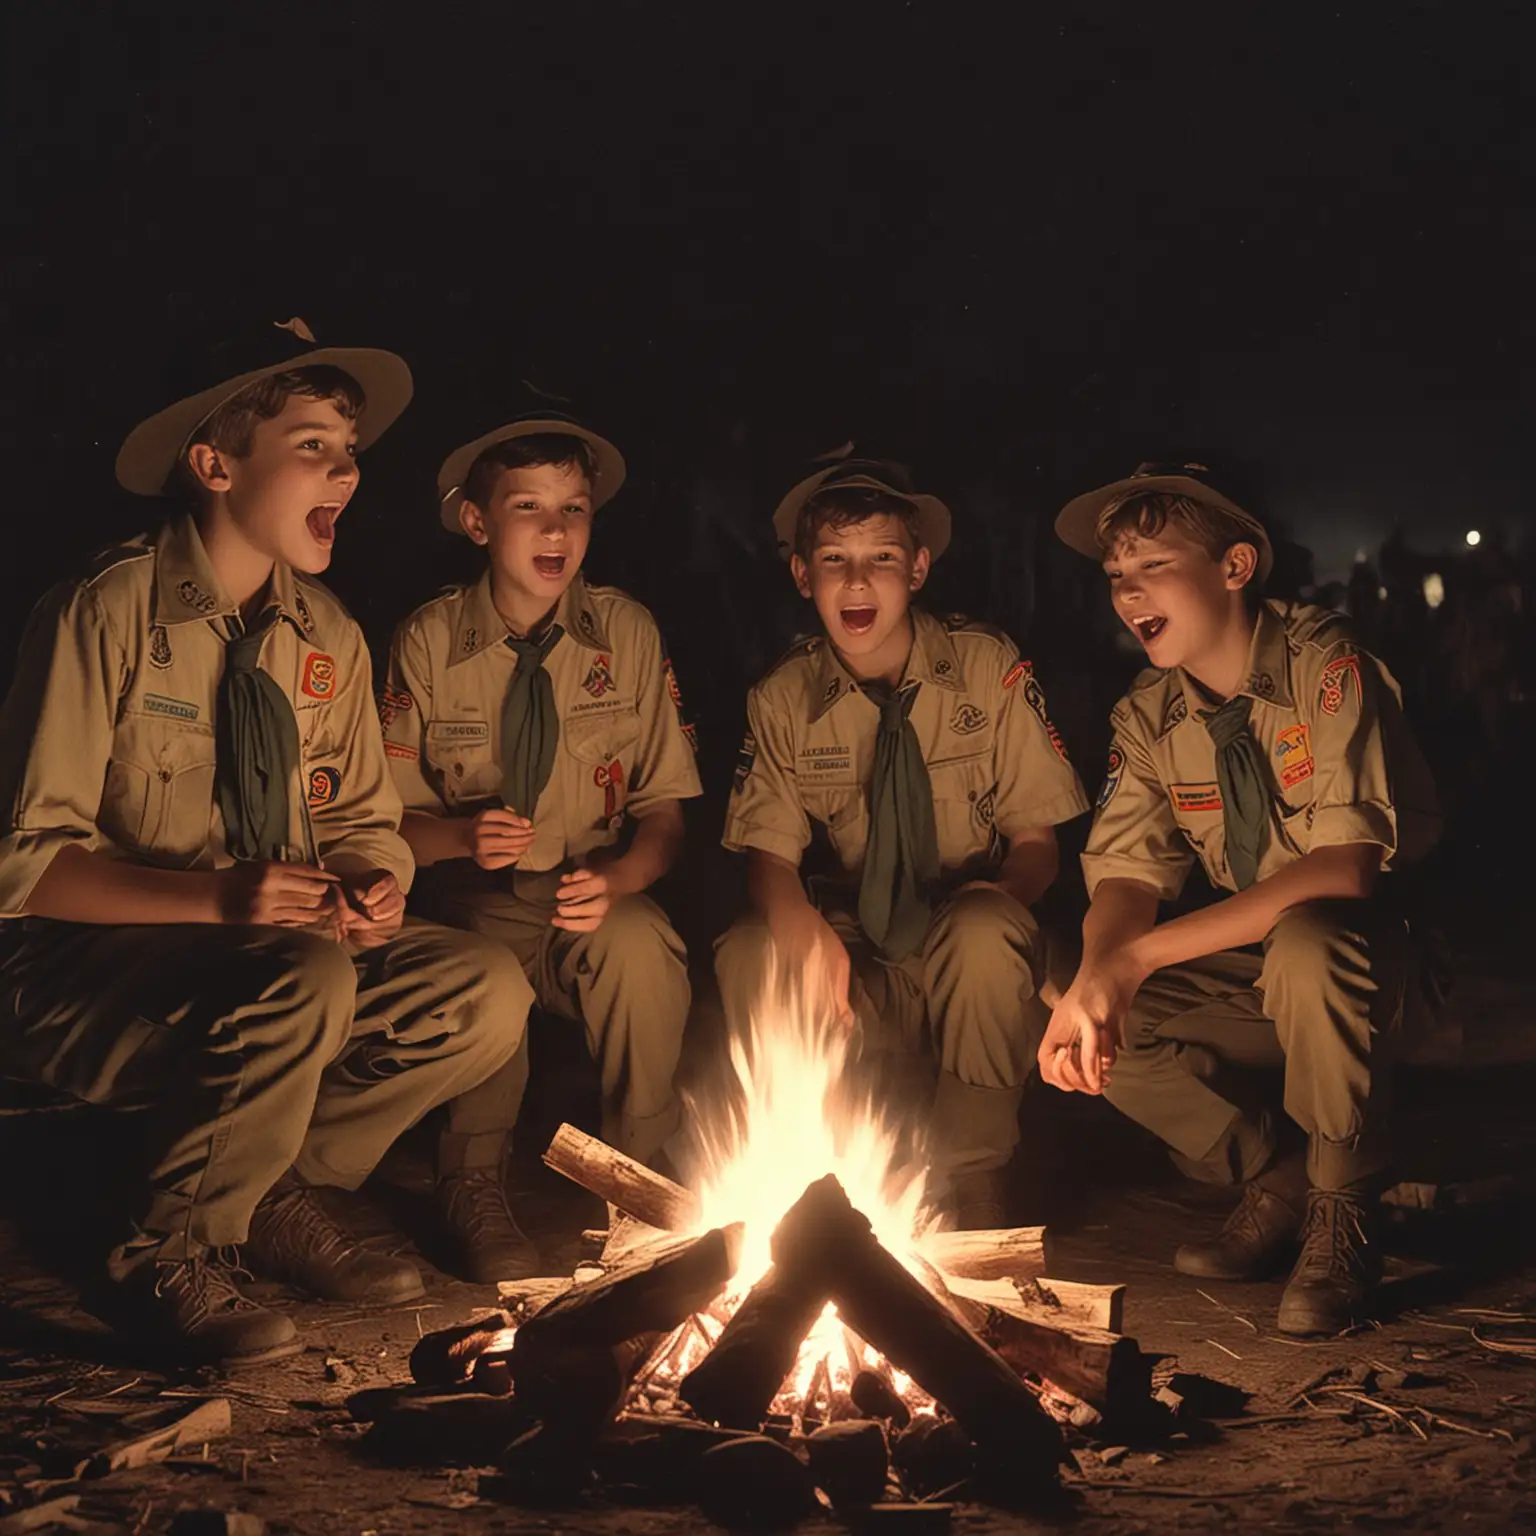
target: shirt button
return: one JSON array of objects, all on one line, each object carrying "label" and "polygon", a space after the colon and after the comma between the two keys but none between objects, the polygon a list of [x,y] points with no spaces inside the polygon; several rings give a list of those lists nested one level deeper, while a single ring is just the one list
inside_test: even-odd
[{"label": "shirt button", "polygon": [[170,782],[173,773],[167,768],[161,768],[158,773],[160,780],[166,783]]}]

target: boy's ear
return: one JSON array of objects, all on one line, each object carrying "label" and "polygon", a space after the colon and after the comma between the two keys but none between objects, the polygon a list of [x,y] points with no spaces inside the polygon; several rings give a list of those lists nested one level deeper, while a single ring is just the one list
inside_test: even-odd
[{"label": "boy's ear", "polygon": [[464,533],[475,543],[482,546],[489,544],[489,537],[483,512],[477,505],[467,500],[462,500],[459,509],[459,520]]},{"label": "boy's ear", "polygon": [[810,599],[812,595],[809,580],[809,572],[807,563],[797,554],[791,554],[789,562],[791,574],[801,598]]},{"label": "boy's ear", "polygon": [[1241,590],[1253,580],[1258,567],[1258,552],[1255,545],[1245,542],[1238,542],[1229,547],[1223,557],[1225,584],[1229,590]]},{"label": "boy's ear", "polygon": [[194,443],[188,450],[187,458],[188,466],[194,478],[203,489],[212,492],[228,491],[232,482],[228,467],[224,458],[213,445],[205,443]]},{"label": "boy's ear", "polygon": [[910,588],[913,593],[919,592],[925,583],[931,567],[931,554],[927,547],[919,545],[914,556]]}]

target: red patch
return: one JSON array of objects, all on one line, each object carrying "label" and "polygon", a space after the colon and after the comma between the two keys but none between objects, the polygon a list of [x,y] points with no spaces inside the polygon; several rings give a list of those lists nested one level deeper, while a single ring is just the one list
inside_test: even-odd
[{"label": "red patch", "polygon": [[1003,690],[1008,690],[1014,687],[1030,670],[1030,662],[1020,659],[1006,674],[1002,681]]},{"label": "red patch", "polygon": [[681,692],[671,663],[668,658],[664,663],[664,676],[668,693],[675,708],[681,716],[684,707]]},{"label": "red patch", "polygon": [[1353,676],[1357,701],[1363,701],[1358,658],[1355,654],[1346,654],[1333,661],[1325,668],[1320,681],[1320,706],[1323,712],[1331,716],[1338,714],[1343,705],[1348,677]]},{"label": "red patch", "polygon": [[1217,783],[1199,784],[1174,784],[1169,786],[1169,793],[1175,811],[1219,811],[1224,808]]},{"label": "red patch", "polygon": [[605,792],[604,819],[611,820],[622,810],[624,790],[624,768],[618,759],[606,765],[599,765],[594,772],[594,783]]},{"label": "red patch", "polygon": [[1289,788],[1312,777],[1315,769],[1315,761],[1311,756],[1282,769],[1281,776],[1282,787]]},{"label": "red patch", "polygon": [[387,732],[394,719],[413,710],[415,705],[412,695],[407,691],[385,688],[378,698],[378,710],[381,729]]},{"label": "red patch", "polygon": [[402,745],[391,742],[384,742],[384,749],[387,756],[403,760],[416,761],[420,758],[417,748]]},{"label": "red patch", "polygon": [[323,700],[331,697],[335,691],[337,679],[335,659],[325,653],[311,652],[305,659],[301,686],[302,692],[309,697]]}]

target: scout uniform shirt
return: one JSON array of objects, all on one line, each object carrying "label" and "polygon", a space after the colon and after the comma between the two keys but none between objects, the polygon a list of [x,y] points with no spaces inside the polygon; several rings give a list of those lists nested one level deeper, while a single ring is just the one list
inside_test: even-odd
[{"label": "scout uniform shirt", "polygon": [[[23,641],[14,684],[0,719],[0,787],[6,817],[0,842],[0,917],[19,916],[35,883],[61,846],[72,844],[164,868],[211,869],[231,864],[215,793],[216,701],[238,609],[222,592],[192,519],[183,514],[152,539],[144,535],[99,557],[87,578],[57,587],[33,612]],[[370,663],[361,631],[335,598],[320,584],[278,565],[267,596],[281,615],[262,640],[259,663],[293,704],[301,756],[289,786],[288,858],[315,864],[342,853],[393,873],[405,889],[414,869],[409,849],[397,832],[400,812],[372,708]]]},{"label": "scout uniform shirt", "polygon": [[[536,835],[516,867],[524,874],[545,871],[617,840],[626,811],[638,815],[656,803],[695,797],[701,793],[690,729],[682,724],[680,695],[654,619],[646,608],[614,588],[587,586],[578,575],[563,595],[553,616],[564,632],[545,659],[561,727],[553,767],[532,816]],[[501,708],[517,666],[507,626],[493,604],[489,572],[472,586],[454,589],[412,613],[396,631],[380,715],[393,778],[407,809],[468,816],[501,802]]]},{"label": "scout uniform shirt", "polygon": [[[1088,810],[1088,801],[1046,711],[1043,693],[1012,641],[995,629],[956,616],[943,621],[914,608],[914,642],[903,682],[919,686],[910,716],[930,778],[941,867],[948,887],[994,872],[1004,853],[1002,842],[1030,828],[1062,823]],[[748,725],[727,814],[723,843],[732,850],[760,849],[798,865],[812,838],[812,822],[824,828],[842,873],[851,885],[862,872],[869,831],[868,787],[872,777],[880,710],[842,665],[824,636],[798,644],[748,695]]]},{"label": "scout uniform shirt", "polygon": [[[1384,665],[1357,645],[1345,618],[1322,608],[1269,601],[1259,608],[1245,686],[1239,691],[1252,699],[1249,727],[1269,770],[1269,824],[1257,870],[1263,879],[1316,848],[1362,842],[1381,845],[1384,867],[1399,867],[1424,855],[1438,838],[1439,822],[1431,776],[1403,716],[1398,686]],[[1103,878],[1128,878],[1153,887],[1164,900],[1177,897],[1196,856],[1217,889],[1237,890],[1226,856],[1226,836],[1214,741],[1198,713],[1217,707],[1181,669],[1147,669],[1112,713],[1112,747],[1083,864],[1090,895]]]}]

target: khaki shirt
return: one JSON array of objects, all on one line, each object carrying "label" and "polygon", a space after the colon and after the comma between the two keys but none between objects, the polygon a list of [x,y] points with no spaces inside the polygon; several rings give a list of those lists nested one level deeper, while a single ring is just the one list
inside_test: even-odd
[{"label": "khaki shirt", "polygon": [[[913,609],[915,637],[905,676],[920,686],[910,716],[930,774],[941,865],[953,882],[986,874],[1001,862],[1004,842],[1031,828],[1065,822],[1090,808],[1082,786],[1046,713],[1044,697],[1028,663],[1003,633],[957,616],[943,621]],[[880,712],[842,665],[825,637],[797,645],[748,695],[748,728],[727,813],[723,843],[730,850],[761,849],[797,865],[812,839],[812,821],[825,828],[842,871],[851,878],[861,875],[869,829],[867,792],[872,776]]]},{"label": "khaki shirt", "polygon": [[[181,515],[160,531],[105,553],[86,577],[57,587],[34,610],[23,639],[14,685],[0,715],[0,796],[5,818],[0,845],[0,916],[16,916],[59,848],[70,843],[164,868],[207,869],[230,865],[214,791],[216,701],[235,604],[224,595],[191,518]],[[371,668],[359,627],[324,586],[278,565],[270,589],[282,615],[263,640],[259,665],[283,687],[297,718],[302,760],[289,786],[291,859],[322,863],[340,854],[392,871],[405,888],[414,870],[409,849],[397,832],[400,813],[372,706]]]},{"label": "khaki shirt", "polygon": [[[546,658],[561,725],[553,769],[534,811],[535,838],[517,866],[524,873],[545,871],[617,840],[626,812],[639,816],[658,803],[695,797],[701,793],[691,729],[683,725],[680,694],[655,621],[646,608],[615,588],[587,586],[578,575],[562,597],[554,616],[565,632]],[[378,706],[394,780],[407,809],[464,816],[501,801],[501,712],[518,660],[505,642],[510,632],[493,604],[488,573],[471,587],[454,589],[422,607],[401,624],[392,643],[388,682]]]},{"label": "khaki shirt", "polygon": [[[1435,843],[1440,826],[1432,778],[1404,719],[1398,686],[1384,664],[1357,646],[1346,619],[1327,609],[1271,601],[1259,608],[1244,692],[1254,700],[1249,725],[1271,770],[1271,827],[1257,873],[1262,880],[1316,848],[1361,842],[1381,845],[1384,868],[1412,863]],[[1217,782],[1215,747],[1197,711],[1217,707],[1181,669],[1145,670],[1113,712],[1110,761],[1082,866],[1090,893],[1105,878],[1128,878],[1152,886],[1164,900],[1177,897],[1197,856],[1215,888],[1236,890],[1226,859],[1222,800]]]}]

